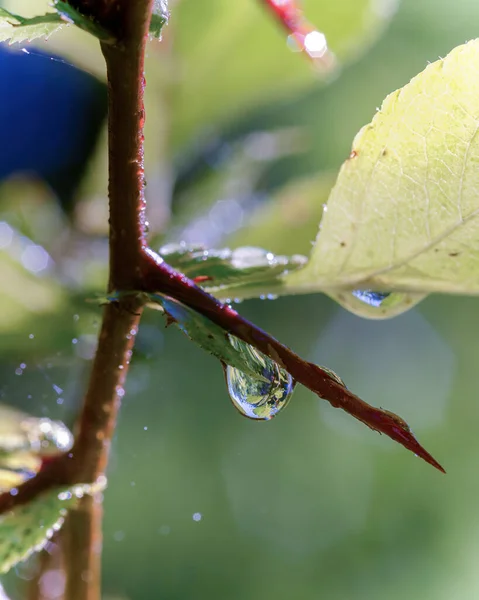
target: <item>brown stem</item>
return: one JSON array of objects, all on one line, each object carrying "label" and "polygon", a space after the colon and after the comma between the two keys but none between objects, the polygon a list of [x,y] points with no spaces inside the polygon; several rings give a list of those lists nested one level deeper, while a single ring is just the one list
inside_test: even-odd
[{"label": "brown stem", "polygon": [[110,304],[105,307],[103,321],[88,388],[80,418],[77,437],[70,456],[75,465],[73,482],[94,482],[105,472],[108,460],[110,443],[115,427],[117,414],[124,394],[124,385],[142,309],[136,301],[127,305],[124,301],[118,304]]},{"label": "brown stem", "polygon": [[267,333],[245,319],[229,306],[220,302],[200,288],[194,282],[172,268],[150,249],[146,249],[145,254],[143,282],[143,291],[164,293],[192,308],[225,330],[264,353],[288,371],[295,380],[304,385],[337,408],[341,408],[374,430],[385,434],[422,458],[431,465],[443,472],[443,468],[417,441],[404,421],[394,413],[373,407],[359,398],[338,382],[328,373],[319,366],[304,360]]},{"label": "brown stem", "polygon": [[[115,6],[113,21],[119,41],[116,45],[101,45],[107,67],[109,102],[108,126],[110,233],[110,265],[109,290],[127,290],[138,289],[146,235],[144,214],[143,139],[144,116],[143,99],[145,82],[144,73],[144,55],[152,9],[153,0],[116,0],[103,2],[106,7]],[[94,481],[104,473],[108,461],[109,447],[115,424],[141,312],[139,300],[124,298],[117,303],[105,307],[97,352],[94,360],[88,388],[79,422],[78,434],[72,451],[49,462],[36,477],[19,486],[18,495],[4,494],[0,496],[0,513],[35,497],[41,492],[52,487]],[[92,6],[101,8],[102,2],[97,2]]]},{"label": "brown stem", "polygon": [[78,508],[70,512],[60,534],[65,557],[66,573],[66,582],[64,598],[68,600],[101,600],[100,580],[102,535],[101,527],[102,523],[102,505],[99,498],[85,496],[82,500]]},{"label": "brown stem", "polygon": [[107,65],[109,110],[108,127],[110,228],[110,272],[109,289],[131,290],[137,288],[140,272],[139,265],[141,250],[146,244],[145,222],[143,132],[145,117],[143,100],[145,83],[144,72],[144,54],[152,0],[124,0],[124,6],[126,31],[123,44],[113,46],[102,44],[102,49]]}]

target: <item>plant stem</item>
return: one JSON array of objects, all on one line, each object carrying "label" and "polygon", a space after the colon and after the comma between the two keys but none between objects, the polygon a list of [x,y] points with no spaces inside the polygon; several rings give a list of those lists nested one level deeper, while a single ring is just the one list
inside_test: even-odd
[{"label": "plant stem", "polygon": [[110,304],[105,307],[99,342],[93,365],[88,388],[79,420],[78,433],[71,453],[74,464],[74,482],[93,482],[105,473],[107,464],[111,439],[115,428],[117,415],[124,392],[124,383],[128,370],[141,312],[140,304],[131,301],[128,305],[125,300],[117,304]]},{"label": "plant stem", "polygon": [[102,534],[101,536],[102,516],[102,507],[101,502],[98,498],[87,496],[82,499],[79,507],[69,513],[61,533],[62,544],[65,558],[66,571],[65,600],[100,600],[101,596],[100,581]]},{"label": "plant stem", "polygon": [[441,466],[417,441],[404,421],[394,413],[374,407],[363,401],[338,382],[320,367],[301,358],[266,332],[245,319],[229,306],[222,303],[199,287],[191,280],[171,267],[150,249],[146,249],[143,280],[144,291],[164,293],[181,302],[205,316],[218,326],[264,353],[290,373],[293,378],[307,387],[336,408],[341,408],[374,430],[385,434],[422,458],[440,471],[445,472]]},{"label": "plant stem", "polygon": [[125,12],[130,16],[130,20],[126,20],[127,36],[122,45],[110,46],[102,43],[102,51],[106,61],[108,82],[108,100],[109,195],[110,213],[110,269],[109,290],[126,290],[137,289],[140,272],[139,266],[142,248],[146,245],[144,187],[143,131],[145,119],[143,98],[145,85],[144,70],[144,54],[149,22],[147,18],[151,11],[152,0],[136,0],[131,4],[136,10],[125,8]]}]

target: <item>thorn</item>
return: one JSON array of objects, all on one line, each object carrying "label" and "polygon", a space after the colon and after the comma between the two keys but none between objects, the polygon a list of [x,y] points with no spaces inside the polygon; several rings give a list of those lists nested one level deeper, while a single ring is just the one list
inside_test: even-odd
[{"label": "thorn", "polygon": [[394,413],[383,409],[374,409],[375,413],[374,418],[375,424],[371,426],[380,433],[383,433],[395,441],[399,443],[429,464],[444,474],[446,473],[445,469],[421,446],[414,436],[406,422],[400,417]]}]

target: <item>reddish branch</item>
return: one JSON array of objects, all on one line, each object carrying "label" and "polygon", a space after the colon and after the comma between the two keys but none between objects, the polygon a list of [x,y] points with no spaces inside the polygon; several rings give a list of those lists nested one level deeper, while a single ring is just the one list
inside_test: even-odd
[{"label": "reddish branch", "polygon": [[228,305],[223,304],[200,288],[192,281],[173,269],[148,248],[145,252],[146,259],[144,264],[143,287],[144,291],[158,291],[164,293],[181,302],[205,316],[228,332],[256,348],[274,360],[288,371],[296,381],[304,385],[337,408],[341,408],[374,430],[385,434],[422,458],[431,465],[443,472],[443,468],[417,441],[404,421],[394,413],[373,407],[362,400],[337,382],[325,371],[315,364],[306,361],[268,334],[242,317]]},{"label": "reddish branch", "polygon": [[64,555],[66,580],[64,598],[70,600],[96,600],[101,598],[100,579],[102,540],[101,532],[102,512],[102,507],[100,499],[86,495],[82,500],[78,509],[70,512],[61,532],[61,539]]},{"label": "reddish branch", "polygon": [[292,37],[301,50],[305,51],[309,57],[321,63],[323,67],[328,68],[332,67],[335,61],[334,56],[328,49],[325,43],[323,51],[316,51],[308,46],[305,42],[306,36],[314,32],[320,34],[315,26],[310,23],[305,17],[296,0],[260,0],[272,13],[280,23]]},{"label": "reddish branch", "polygon": [[299,7],[296,0],[262,0],[266,7],[270,9],[279,21],[289,33],[293,35],[301,42],[302,42],[307,34],[315,30],[314,26],[308,22],[304,16],[303,12]]}]

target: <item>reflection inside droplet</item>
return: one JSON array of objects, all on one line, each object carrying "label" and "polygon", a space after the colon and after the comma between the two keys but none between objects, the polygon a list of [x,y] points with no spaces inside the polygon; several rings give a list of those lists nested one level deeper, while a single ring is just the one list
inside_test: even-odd
[{"label": "reflection inside droplet", "polygon": [[245,374],[240,370],[230,366],[226,366],[226,375],[229,395],[235,407],[245,416],[253,419],[264,420],[269,420],[287,405],[291,397],[294,387],[294,383],[290,374],[268,357],[237,338],[229,336],[232,346],[242,353],[243,357],[252,369],[258,373],[257,378]]},{"label": "reflection inside droplet", "polygon": [[384,301],[391,295],[389,292],[377,292],[370,290],[354,290],[351,294],[361,301],[370,306],[375,307],[380,307]]}]

